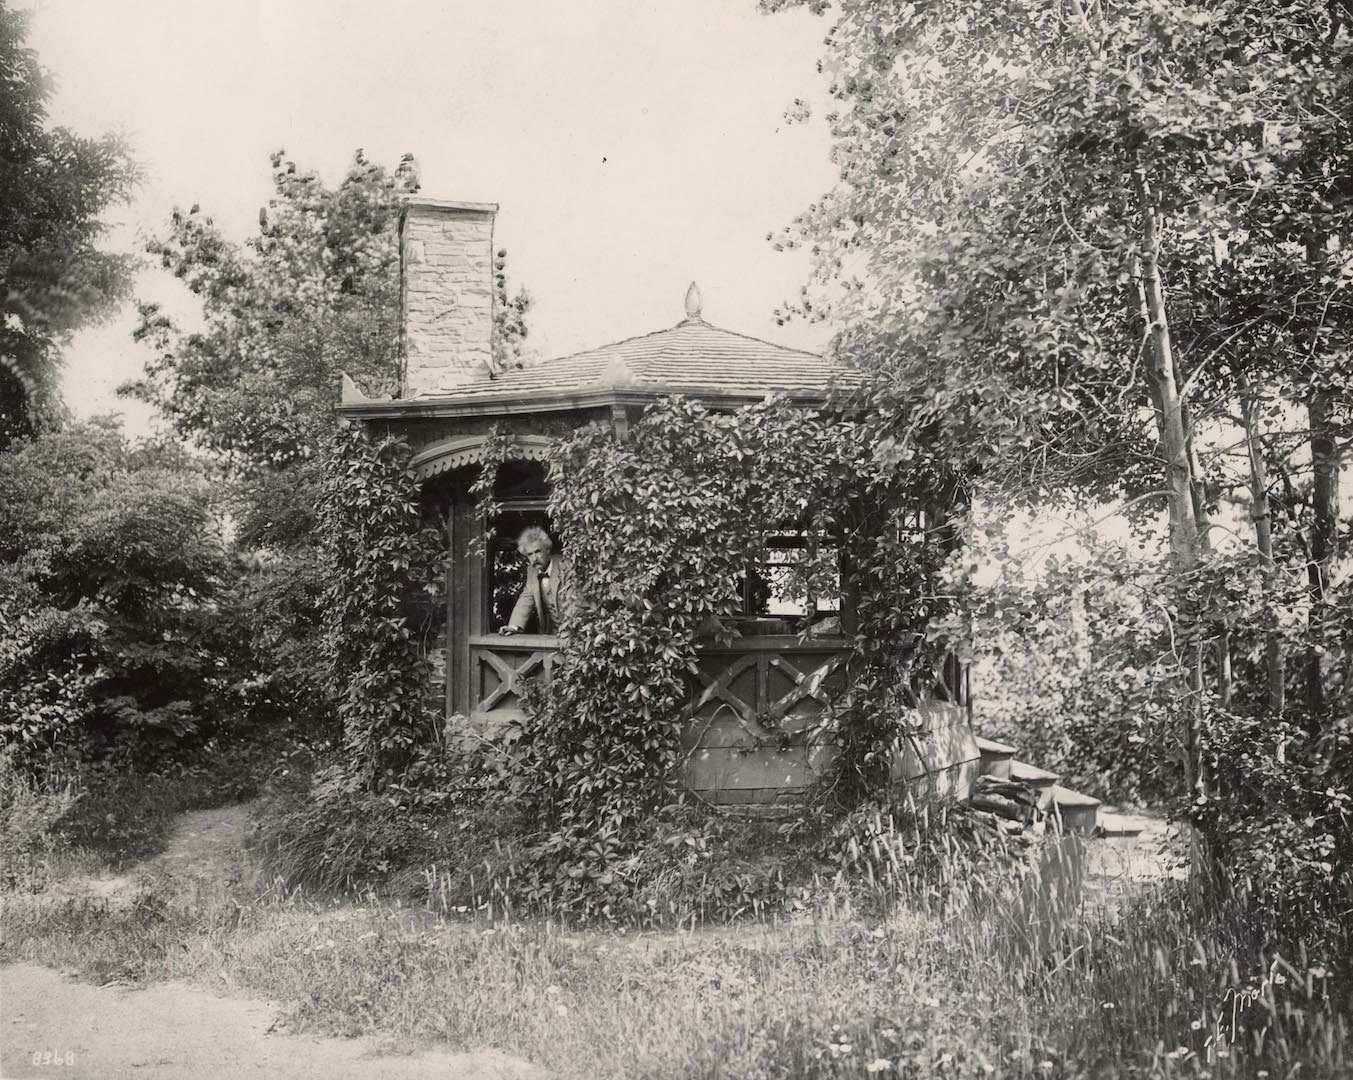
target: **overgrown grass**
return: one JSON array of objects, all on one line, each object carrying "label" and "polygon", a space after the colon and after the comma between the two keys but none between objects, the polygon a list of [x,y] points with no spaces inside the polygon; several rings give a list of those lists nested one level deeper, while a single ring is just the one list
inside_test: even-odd
[{"label": "overgrown grass", "polygon": [[0,850],[6,857],[0,884],[40,890],[53,873],[73,869],[124,869],[164,850],[178,816],[186,811],[210,808],[250,798],[259,792],[278,759],[280,747],[271,741],[251,740],[207,746],[192,759],[144,772],[108,764],[78,766],[52,772],[41,785],[15,767],[9,755],[0,754]]},{"label": "overgrown grass", "polygon": [[[922,868],[914,857],[914,840],[882,824],[859,850],[856,881],[824,881],[811,909],[792,919],[765,919],[687,932],[578,931],[544,920],[517,922],[487,905],[479,911],[406,906],[373,898],[327,903],[272,889],[263,896],[223,885],[187,896],[163,881],[127,905],[17,897],[7,905],[3,957],[81,968],[98,980],[179,977],[286,1001],[294,1026],[348,1035],[381,1034],[408,1046],[428,1041],[469,1048],[501,1046],[564,1076],[684,1078],[849,1077],[858,1076],[1047,1077],[1342,1076],[1350,1066],[1347,994],[1319,959],[1260,952],[1237,910],[1184,886],[1152,887],[1119,911],[1083,911],[1074,903],[1075,843],[1049,848],[1039,874],[1020,876],[1003,863],[975,864],[962,845],[950,844],[936,863]],[[891,901],[885,918],[861,917],[861,887]]]}]

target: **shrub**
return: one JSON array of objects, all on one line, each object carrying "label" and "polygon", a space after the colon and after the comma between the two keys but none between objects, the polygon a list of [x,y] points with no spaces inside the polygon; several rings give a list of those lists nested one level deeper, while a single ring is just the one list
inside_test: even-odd
[{"label": "shrub", "polygon": [[173,749],[189,736],[207,737],[228,716],[231,696],[225,644],[218,635],[211,605],[227,569],[209,485],[199,469],[177,452],[155,447],[131,448],[112,425],[96,422],[41,435],[0,456],[0,743],[14,747],[28,767],[58,754],[90,759],[121,747],[143,760]]},{"label": "shrub", "polygon": [[[1054,556],[1037,568],[1009,553],[1009,537],[993,527],[976,531],[963,560],[949,567],[951,586],[961,599],[956,612],[935,629],[973,664],[974,725],[980,734],[1016,745],[1024,759],[1061,774],[1063,782],[1110,801],[1141,804],[1162,799],[1173,787],[1165,758],[1156,748],[1163,742],[1177,692],[1178,666],[1155,599],[1163,590],[1163,568],[1122,545],[1089,537],[1073,555]],[[999,565],[1001,576],[991,581],[986,570]]]},{"label": "shrub", "polygon": [[1260,939],[1291,954],[1302,949],[1317,961],[1353,980],[1353,822],[1353,720],[1337,720],[1318,736],[1312,736],[1302,725],[1265,717],[1236,716],[1215,710],[1209,713],[1203,736],[1204,760],[1210,772],[1209,794],[1194,801],[1190,818],[1209,840],[1220,879],[1234,894]]}]

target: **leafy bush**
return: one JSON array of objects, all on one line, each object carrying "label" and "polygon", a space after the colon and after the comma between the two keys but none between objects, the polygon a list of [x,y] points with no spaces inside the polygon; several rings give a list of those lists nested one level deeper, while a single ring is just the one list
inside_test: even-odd
[{"label": "leafy bush", "polygon": [[[1061,774],[1063,782],[1114,802],[1142,803],[1159,800],[1173,790],[1167,757],[1160,753],[1176,697],[1180,665],[1156,602],[1164,593],[1162,568],[1124,546],[1089,537],[1073,555],[1050,558],[1037,568],[1010,554],[1010,537],[993,527],[977,531],[962,561],[950,567],[950,584],[961,600],[955,613],[936,628],[973,666],[974,725],[980,734],[1015,745],[1024,759]],[[999,578],[989,579],[989,567],[1000,566]]]},{"label": "leafy bush", "polygon": [[242,712],[258,723],[287,726],[307,738],[327,739],[338,737],[333,690],[325,676],[322,602],[330,574],[318,544],[279,550],[238,551],[233,577],[217,598],[216,615],[220,636],[234,645],[238,653],[234,689]]},{"label": "leafy bush", "polygon": [[374,438],[363,426],[344,424],[335,434],[326,453],[326,470],[319,511],[327,576],[324,594],[324,676],[335,698],[346,751],[346,768],[357,781],[374,789],[395,782],[414,757],[416,747],[433,739],[442,727],[442,702],[432,686],[429,644],[438,626],[433,622],[415,623],[408,613],[407,596],[419,596],[419,610],[438,614],[445,584],[445,532],[424,514],[418,482],[407,466],[411,451],[403,440]]},{"label": "leafy bush", "polygon": [[1307,949],[1313,958],[1353,979],[1353,927],[1348,914],[1353,892],[1353,721],[1342,719],[1314,738],[1300,725],[1267,717],[1245,717],[1213,710],[1204,729],[1204,758],[1210,772],[1209,794],[1193,803],[1191,819],[1209,840],[1221,878],[1247,912],[1257,933],[1283,950]]},{"label": "leafy bush", "polygon": [[227,569],[210,487],[200,470],[179,453],[160,447],[132,448],[111,425],[94,422],[39,436],[0,456],[0,743],[14,747],[25,763],[39,763],[57,754],[87,759],[118,750],[141,759],[168,751],[190,736],[206,737],[226,720],[232,705],[226,644],[218,632],[212,605]]}]

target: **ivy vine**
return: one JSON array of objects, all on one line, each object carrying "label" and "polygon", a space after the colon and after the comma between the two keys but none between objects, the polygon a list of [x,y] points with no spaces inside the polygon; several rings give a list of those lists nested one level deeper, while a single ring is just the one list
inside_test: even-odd
[{"label": "ivy vine", "polygon": [[342,424],[330,440],[318,510],[329,576],[324,595],[326,680],[334,691],[344,739],[346,777],[353,783],[379,789],[397,778],[419,748],[442,726],[442,701],[433,688],[429,641],[445,599],[445,531],[424,511],[418,479],[409,468],[410,449],[401,438],[377,438],[361,425]]},{"label": "ivy vine", "polygon": [[[944,646],[926,631],[949,603],[932,590],[949,547],[946,531],[919,529],[915,510],[936,492],[939,475],[913,460],[905,467],[880,459],[857,425],[836,413],[803,410],[779,399],[731,412],[716,412],[688,399],[655,402],[622,438],[610,425],[586,425],[556,444],[549,457],[550,517],[572,562],[577,606],[562,628],[554,680],[526,695],[527,714],[508,754],[495,758],[496,775],[478,788],[486,799],[506,795],[539,831],[530,848],[532,887],[561,907],[601,913],[633,892],[649,825],[662,807],[677,801],[682,729],[700,640],[732,638],[731,617],[740,610],[739,578],[750,564],[766,561],[771,536],[795,531],[813,539],[785,584],[794,595],[842,594],[851,617],[842,631],[850,642],[849,689],[827,719],[838,730],[841,754],[816,798],[845,810],[878,788],[907,729],[917,678],[933,671]],[[416,764],[441,724],[442,702],[431,693],[426,627],[412,614],[414,594],[434,605],[443,599],[446,537],[423,503],[406,444],[349,426],[334,436],[320,513],[333,577],[326,598],[329,677],[338,697],[351,785],[436,783],[443,772]],[[497,467],[510,456],[510,439],[495,430],[472,494],[490,521]]]},{"label": "ivy vine", "polygon": [[578,606],[561,634],[561,658],[551,684],[532,698],[522,738],[518,789],[551,832],[542,853],[556,860],[555,882],[579,881],[604,890],[624,888],[622,869],[654,810],[675,798],[682,722],[701,635],[729,636],[726,619],[738,609],[738,574],[766,556],[769,534],[793,529],[828,538],[793,569],[792,589],[804,595],[822,595],[840,585],[855,600],[850,692],[834,711],[843,750],[825,791],[847,805],[883,778],[906,725],[914,672],[932,669],[942,646],[926,640],[925,625],[944,603],[928,591],[946,549],[938,537],[903,526],[926,475],[880,466],[856,425],[831,414],[809,412],[778,399],[731,413],[714,412],[695,402],[673,397],[650,407],[625,439],[601,424],[583,428],[554,448],[550,460],[550,516],[571,558]]}]

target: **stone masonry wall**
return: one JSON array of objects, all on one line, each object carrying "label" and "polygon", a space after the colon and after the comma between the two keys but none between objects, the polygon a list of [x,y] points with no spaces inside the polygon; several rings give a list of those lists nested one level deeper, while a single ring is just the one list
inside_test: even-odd
[{"label": "stone masonry wall", "polygon": [[406,206],[400,230],[404,343],[403,397],[435,396],[489,377],[493,320],[493,237],[494,205],[413,200]]}]

